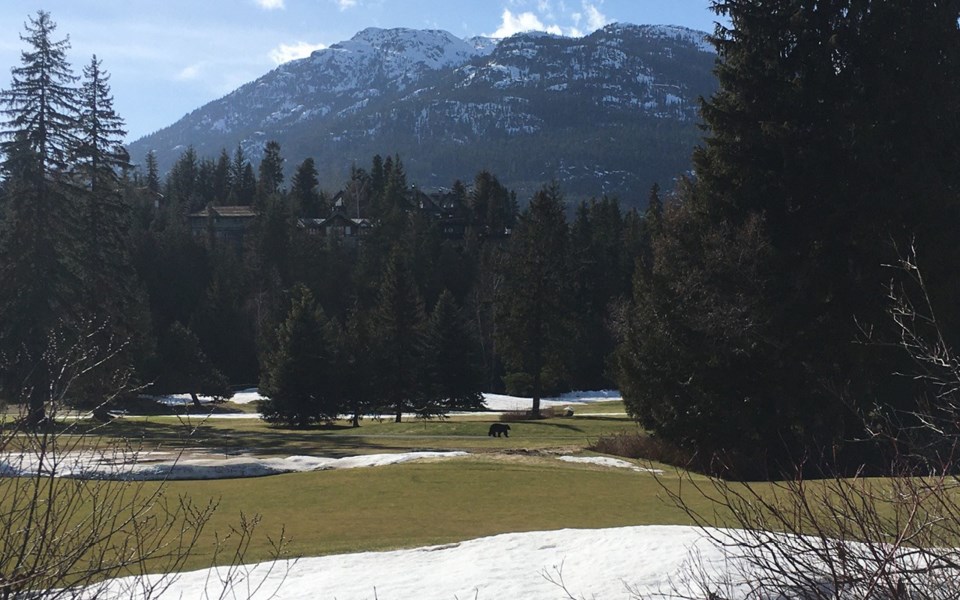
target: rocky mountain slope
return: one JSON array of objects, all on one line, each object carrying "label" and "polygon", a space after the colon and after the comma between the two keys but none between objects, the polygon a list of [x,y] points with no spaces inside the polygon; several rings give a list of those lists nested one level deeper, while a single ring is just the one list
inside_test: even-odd
[{"label": "rocky mountain slope", "polygon": [[470,181],[479,169],[489,169],[524,198],[548,181],[558,180],[569,197],[617,195],[627,204],[641,204],[654,181],[668,188],[673,178],[689,169],[689,153],[700,137],[697,121],[698,97],[711,94],[716,85],[712,72],[715,56],[700,32],[677,27],[611,25],[580,39],[534,33],[520,34],[500,41],[481,38],[462,40],[444,31],[365,29],[351,39],[282,66],[218,100],[201,107],[174,124],[129,145],[135,162],[154,149],[162,169],[169,168],[190,144],[201,157],[215,157],[223,147],[232,153],[238,142],[256,165],[266,140],[278,140],[290,171],[308,155],[315,159],[324,189],[335,190],[344,182],[351,165],[366,166],[374,154],[401,156],[411,182],[425,188],[448,186],[456,179]]}]

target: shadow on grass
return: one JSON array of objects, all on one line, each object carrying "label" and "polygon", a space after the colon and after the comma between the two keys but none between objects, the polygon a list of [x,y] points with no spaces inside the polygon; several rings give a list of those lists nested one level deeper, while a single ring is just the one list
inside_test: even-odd
[{"label": "shadow on grass", "polygon": [[606,416],[592,415],[594,416],[577,416],[576,419],[584,421],[607,422],[630,423],[636,423],[628,417],[612,415]]},{"label": "shadow on grass", "polygon": [[220,454],[252,453],[257,454],[320,454],[335,458],[371,453],[409,451],[410,445],[396,445],[383,440],[372,439],[368,436],[329,432],[348,431],[355,430],[348,426],[318,427],[307,429],[288,429],[277,427],[250,429],[226,426],[221,422],[215,425],[199,422],[166,423],[145,421],[130,421],[118,420],[105,426],[91,427],[90,434],[126,441],[147,450],[159,447],[177,449],[206,450]]},{"label": "shadow on grass", "polygon": [[514,421],[513,424],[527,426],[551,427],[561,429],[582,433],[584,429],[569,424],[543,421],[529,420],[524,420],[522,421]]}]

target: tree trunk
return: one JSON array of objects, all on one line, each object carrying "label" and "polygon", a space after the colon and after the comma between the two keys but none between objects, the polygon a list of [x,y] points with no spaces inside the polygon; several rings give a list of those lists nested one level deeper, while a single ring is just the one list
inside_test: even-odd
[{"label": "tree trunk", "polygon": [[36,429],[46,421],[46,397],[45,392],[49,385],[48,383],[49,379],[46,375],[46,370],[41,364],[37,369],[41,375],[35,378],[44,384],[34,384],[29,390],[27,412],[24,423],[28,429]]},{"label": "tree trunk", "polygon": [[190,396],[192,400],[193,405],[198,408],[199,408],[203,407],[200,401],[196,392],[191,391]]},{"label": "tree trunk", "polygon": [[540,404],[542,391],[541,378],[541,374],[539,369],[537,369],[534,374],[532,408],[531,413],[532,417],[538,419],[541,417],[540,410]]}]

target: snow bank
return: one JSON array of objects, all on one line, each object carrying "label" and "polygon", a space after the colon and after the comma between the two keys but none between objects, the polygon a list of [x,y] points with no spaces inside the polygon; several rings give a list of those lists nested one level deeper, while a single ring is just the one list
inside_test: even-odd
[{"label": "snow bank", "polygon": [[56,476],[68,478],[123,480],[188,480],[254,477],[296,472],[383,466],[427,459],[445,459],[466,456],[467,452],[417,452],[390,454],[377,454],[340,458],[297,456],[270,458],[213,456],[201,457],[162,452],[126,453],[91,452],[71,452],[58,457],[55,463],[47,456],[42,464],[37,456],[28,454],[9,454],[0,458],[0,476],[31,476],[41,469],[45,474],[53,471]]},{"label": "snow bank", "polygon": [[[151,395],[141,395],[141,398],[153,400],[159,403],[169,406],[187,406],[193,404],[190,394],[170,394],[157,396]],[[266,397],[260,395],[257,388],[249,388],[235,392],[227,401],[239,404],[247,404],[261,400]],[[214,398],[210,396],[198,395],[198,399],[201,404],[210,404],[215,402]]]},{"label": "snow bank", "polygon": [[[541,399],[541,407],[560,407],[582,405],[598,402],[622,400],[620,392],[615,390],[607,390],[605,391],[578,391],[566,393],[559,396]],[[496,411],[506,411],[529,410],[532,404],[531,398],[485,393],[484,400],[485,405],[488,409]]]},{"label": "snow bank", "polygon": [[[531,600],[569,597],[554,583],[561,579],[574,598],[631,599],[631,591],[649,598],[663,593],[668,598],[705,596],[694,585],[687,591],[682,584],[691,556],[705,575],[719,579],[721,573],[739,572],[730,564],[733,560],[695,528],[674,526],[648,526],[604,529],[511,533],[446,545],[391,552],[371,552],[302,559],[273,565],[272,573],[266,564],[252,566],[246,574],[252,586],[265,577],[268,582],[254,598],[267,598],[275,591],[277,600],[311,600],[317,598],[344,600],[385,600],[518,599]],[[219,597],[219,575],[203,570],[183,574],[161,598],[184,598]],[[742,585],[739,594],[730,594],[735,588],[723,588],[724,597],[745,597],[748,585]],[[671,589],[670,581],[679,582],[681,589]],[[241,591],[246,590],[247,581],[238,586]]]},{"label": "snow bank", "polygon": [[238,404],[247,404],[266,399],[265,397],[260,394],[258,388],[250,388],[241,390],[233,394],[229,401]]},{"label": "snow bank", "polygon": [[591,464],[614,468],[625,468],[640,472],[660,474],[664,472],[659,469],[644,468],[636,465],[625,460],[607,457],[593,456],[559,456],[558,459],[562,461],[573,463]]},{"label": "snow bank", "polygon": [[[558,396],[541,399],[541,407],[559,407],[581,405],[598,402],[622,400],[621,393],[616,390],[601,390],[599,391],[577,391],[565,393]],[[528,410],[532,402],[531,398],[488,393],[484,393],[484,403],[488,410],[499,411]],[[258,388],[248,388],[235,393],[228,400],[236,404],[249,404],[265,399],[259,392]],[[192,399],[187,393],[161,396],[142,396],[169,406],[182,406],[192,404]],[[208,404],[214,401],[212,397],[206,396],[197,396],[202,404]],[[240,418],[260,417],[259,415],[247,414],[235,417]],[[224,418],[224,415],[212,415],[216,418]],[[456,414],[472,414],[459,412]]]}]

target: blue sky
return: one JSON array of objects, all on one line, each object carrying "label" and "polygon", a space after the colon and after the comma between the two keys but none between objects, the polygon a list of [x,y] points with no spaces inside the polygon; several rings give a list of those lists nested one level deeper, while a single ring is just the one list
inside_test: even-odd
[{"label": "blue sky", "polygon": [[582,36],[607,23],[674,24],[712,32],[715,16],[709,9],[709,0],[46,0],[1,0],[0,15],[0,88],[10,86],[9,68],[19,64],[23,23],[40,8],[51,12],[61,38],[69,34],[72,47],[70,59],[78,73],[95,53],[110,74],[116,109],[126,121],[130,141],[170,124],[189,112],[274,69],[279,63],[349,38],[364,27],[399,27],[443,29],[463,38],[479,35],[501,37],[525,30],[545,30],[563,35]]}]

